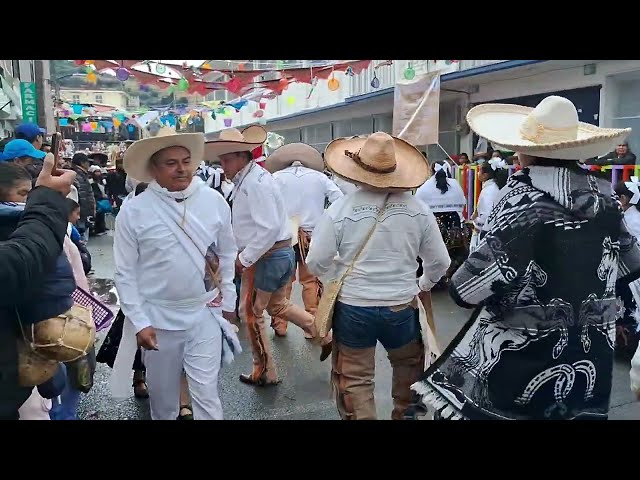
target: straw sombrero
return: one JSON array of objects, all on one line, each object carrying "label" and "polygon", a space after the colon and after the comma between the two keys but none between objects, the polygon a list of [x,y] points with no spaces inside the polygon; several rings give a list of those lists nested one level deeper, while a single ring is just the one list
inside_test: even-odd
[{"label": "straw sombrero", "polygon": [[262,145],[266,141],[267,133],[265,129],[258,125],[254,125],[246,128],[241,131],[237,129],[233,128],[222,130],[217,138],[213,139],[207,134],[205,138],[205,160],[212,161],[218,161],[218,157],[225,154],[246,151],[251,151]]},{"label": "straw sombrero", "polygon": [[155,137],[146,138],[135,142],[125,151],[123,162],[123,167],[128,176],[138,181],[147,183],[153,180],[148,171],[148,166],[151,156],[159,151],[169,147],[178,146],[186,148],[190,152],[192,160],[190,164],[192,169],[193,175],[203,157],[204,149],[204,135],[201,133],[186,133],[182,134],[178,133],[172,127],[161,127]]},{"label": "straw sombrero", "polygon": [[316,149],[309,145],[302,143],[291,143],[280,147],[267,157],[264,166],[270,173],[274,173],[288,167],[298,160],[303,166],[320,172],[324,172],[324,161],[321,154]]},{"label": "straw sombrero", "polygon": [[381,189],[402,190],[410,190],[420,186],[430,177],[430,170],[427,162],[421,152],[413,146],[405,141],[382,132],[378,132],[367,136],[334,139],[326,148],[324,156],[328,168],[337,175],[350,182]]},{"label": "straw sombrero", "polygon": [[624,129],[601,128],[587,123],[579,122],[576,108],[572,102],[565,98],[557,96],[549,96],[541,101],[535,108],[509,104],[485,104],[474,107],[467,113],[467,121],[472,130],[492,143],[500,150],[508,150],[533,156],[557,159],[580,160],[601,156],[613,150],[632,130],[628,128]]}]

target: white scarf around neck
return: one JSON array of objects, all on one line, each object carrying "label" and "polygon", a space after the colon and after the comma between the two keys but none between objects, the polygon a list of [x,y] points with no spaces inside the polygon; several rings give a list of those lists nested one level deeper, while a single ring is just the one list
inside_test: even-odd
[{"label": "white scarf around neck", "polygon": [[166,197],[172,198],[176,200],[186,200],[197,192],[201,187],[205,186],[205,183],[198,177],[193,177],[191,183],[185,190],[172,192],[161,186],[155,181],[151,182],[148,187],[150,189]]}]

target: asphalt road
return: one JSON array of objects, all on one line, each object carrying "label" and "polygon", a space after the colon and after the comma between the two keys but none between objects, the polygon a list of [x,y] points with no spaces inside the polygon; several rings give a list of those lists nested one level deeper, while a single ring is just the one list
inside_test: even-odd
[{"label": "asphalt road", "polygon": [[[243,352],[232,365],[224,368],[220,375],[220,393],[226,419],[249,420],[258,419],[297,420],[335,420],[339,419],[331,393],[329,378],[330,367],[329,362],[319,363],[319,348],[311,345],[303,336],[302,331],[290,324],[287,336],[283,338],[275,337],[271,329],[273,353],[282,383],[276,388],[260,389],[241,384],[238,380],[239,374],[251,372],[251,358],[250,347],[244,331],[244,325],[240,329]],[[94,386],[90,393],[83,396],[79,410],[80,419],[149,419],[148,401],[134,399],[132,390],[131,398],[118,402],[111,399],[108,390],[109,367],[100,364],[96,373]],[[439,341],[443,347],[450,342],[469,317],[470,312],[457,307],[445,292],[434,292],[433,301]],[[91,239],[88,249],[92,252],[94,273],[90,279],[97,293],[116,298],[107,292],[112,288],[113,268],[112,237],[107,235]],[[640,419],[640,403],[636,403],[629,389],[628,364],[621,362],[615,364],[610,418],[617,420]],[[376,366],[375,391],[378,419],[389,419],[392,408],[390,392],[391,386],[391,368],[384,349],[379,345]],[[294,301],[301,305],[300,290],[296,284],[293,294]]]}]

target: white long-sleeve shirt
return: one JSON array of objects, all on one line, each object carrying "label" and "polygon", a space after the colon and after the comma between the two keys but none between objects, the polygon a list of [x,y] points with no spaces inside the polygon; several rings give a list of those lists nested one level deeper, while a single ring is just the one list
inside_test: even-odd
[{"label": "white long-sleeve shirt", "polygon": [[[346,304],[357,306],[393,306],[410,302],[420,290],[429,291],[446,272],[450,264],[450,258],[435,218],[429,207],[408,192],[401,192],[390,195],[383,215],[367,245],[355,264],[351,274],[344,281],[338,300]],[[338,279],[348,267],[376,220],[379,210],[383,205],[385,194],[360,189],[334,202],[326,211],[316,226],[306,261],[308,269],[315,275],[331,279]],[[424,274],[416,283],[417,257],[422,258]]]},{"label": "white long-sleeve shirt", "polygon": [[[115,282],[123,312],[132,322],[137,332],[149,326],[167,330],[186,330],[199,318],[199,314],[206,312],[205,305],[192,301],[206,294],[202,271],[198,270],[172,231],[156,214],[152,202],[159,202],[153,192],[147,191],[130,199],[117,217],[114,242]],[[228,205],[219,193],[207,188],[203,188],[187,200],[189,210],[209,231],[217,233],[214,251],[219,259],[219,270],[221,279],[222,309],[230,312],[235,310],[236,290],[233,283],[237,250],[231,224],[231,213]]]},{"label": "white long-sleeve shirt", "polygon": [[482,230],[492,210],[499,195],[500,189],[493,179],[489,179],[483,185],[478,200],[476,211],[477,211],[477,215],[474,221],[474,225],[478,230]]},{"label": "white long-sleeve shirt", "polygon": [[252,162],[234,176],[233,182],[235,186],[231,196],[233,205],[232,214],[233,229],[238,249],[240,250],[239,260],[245,267],[249,267],[259,260],[277,242],[291,239],[291,232],[285,204],[281,192],[271,174],[267,170]]},{"label": "white long-sleeve shirt", "polygon": [[299,225],[304,231],[311,233],[324,211],[326,198],[332,203],[344,195],[335,183],[323,173],[303,166],[291,166],[273,174],[274,178],[282,193],[289,218],[298,217]]}]

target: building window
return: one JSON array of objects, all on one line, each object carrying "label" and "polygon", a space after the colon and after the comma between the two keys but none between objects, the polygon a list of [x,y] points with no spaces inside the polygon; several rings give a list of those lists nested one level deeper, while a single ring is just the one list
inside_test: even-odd
[{"label": "building window", "polygon": [[103,103],[103,95],[101,94],[95,94],[95,102],[98,103]]},{"label": "building window", "polygon": [[80,102],[80,96],[77,94],[73,94],[72,97],[72,103],[77,104],[81,103]]},{"label": "building window", "polygon": [[20,69],[19,60],[12,60],[12,65],[13,75],[12,75],[14,79],[16,79],[20,81]]},{"label": "building window", "polygon": [[304,127],[302,130],[302,141],[314,147],[320,152],[324,152],[325,147],[333,139],[333,130],[331,122],[322,124]]},{"label": "building window", "polygon": [[284,137],[284,143],[286,144],[293,143],[297,143],[301,141],[301,129],[292,129],[288,130],[277,131],[278,134]]},{"label": "building window", "polygon": [[383,115],[379,116],[374,116],[374,132],[383,132],[387,133],[391,135],[393,126],[393,119],[392,115]]},{"label": "building window", "polygon": [[615,95],[610,96],[607,92],[607,99],[613,96],[613,105],[611,123],[610,127],[615,128],[632,128],[632,131],[626,140],[628,142],[630,151],[639,156],[640,148],[640,100],[638,96],[640,93],[640,79],[627,77],[633,77],[632,74],[622,74],[614,78],[615,86]]},{"label": "building window", "polygon": [[35,82],[36,77],[35,72],[35,60],[32,60],[29,62],[30,66],[30,75],[31,73],[30,81]]}]

